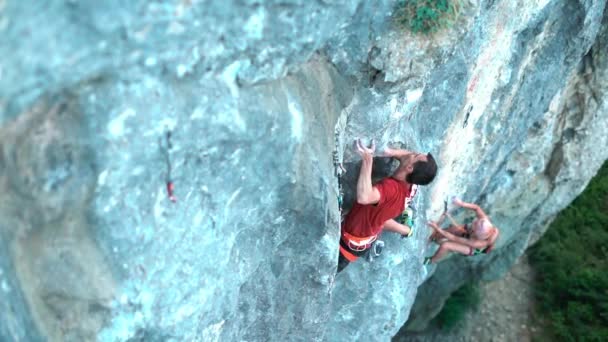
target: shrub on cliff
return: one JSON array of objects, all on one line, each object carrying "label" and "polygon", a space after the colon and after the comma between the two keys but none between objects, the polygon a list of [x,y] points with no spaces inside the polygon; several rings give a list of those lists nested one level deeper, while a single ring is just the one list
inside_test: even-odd
[{"label": "shrub on cliff", "polygon": [[605,164],[591,181],[586,189],[571,205],[561,212],[541,240],[530,251],[530,260],[539,277],[535,283],[537,301],[552,331],[560,340],[575,341],[608,341],[608,163]]},{"label": "shrub on cliff", "polygon": [[448,298],[441,311],[437,316],[434,321],[442,330],[450,330],[460,325],[467,311],[471,309],[475,309],[480,305],[481,297],[478,284],[470,283],[461,287],[457,290]]},{"label": "shrub on cliff", "polygon": [[431,34],[449,26],[455,19],[459,12],[459,0],[402,0],[397,3],[396,13],[395,17],[398,23],[403,25],[415,33]]}]

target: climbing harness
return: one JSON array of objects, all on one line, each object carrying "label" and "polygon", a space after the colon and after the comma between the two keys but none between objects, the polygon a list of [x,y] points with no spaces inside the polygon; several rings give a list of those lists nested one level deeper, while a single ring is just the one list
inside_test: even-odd
[{"label": "climbing harness", "polygon": [[368,260],[369,262],[373,262],[375,258],[379,257],[381,254],[385,245],[385,243],[381,240],[376,240],[372,245],[368,254]]},{"label": "climbing harness", "polygon": [[346,232],[342,232],[342,239],[346,244],[349,249],[356,252],[363,251],[370,248],[373,242],[376,241],[377,237],[376,235],[362,238],[354,236]]},{"label": "climbing harness", "polygon": [[376,235],[363,238],[356,237],[345,232],[342,232],[342,236],[340,240],[340,252],[348,261],[353,262],[361,256],[365,255],[366,252],[368,261],[372,262],[374,258],[380,255],[384,246],[384,242],[377,239]]},{"label": "climbing harness", "polygon": [[473,256],[482,254],[486,254],[489,252],[488,247],[482,249],[478,249],[471,247],[470,246],[470,251],[469,256]]},{"label": "climbing harness", "polygon": [[176,203],[177,199],[174,194],[174,184],[171,177],[171,169],[172,169],[170,157],[170,152],[172,148],[171,137],[171,131],[167,129],[165,136],[165,144],[163,147],[162,138],[159,138],[159,146],[162,152],[164,152],[167,169],[165,183],[166,181],[166,188],[168,197],[171,202]]}]

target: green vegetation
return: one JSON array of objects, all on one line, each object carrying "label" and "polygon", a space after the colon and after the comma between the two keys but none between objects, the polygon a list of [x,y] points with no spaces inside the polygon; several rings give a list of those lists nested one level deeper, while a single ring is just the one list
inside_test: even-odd
[{"label": "green vegetation", "polygon": [[460,0],[402,0],[397,3],[396,14],[396,21],[408,28],[415,33],[431,34],[436,32],[451,25],[458,15],[460,9],[459,4]]},{"label": "green vegetation", "polygon": [[472,308],[476,308],[479,306],[481,298],[478,285],[472,283],[463,286],[456,291],[449,297],[441,311],[434,320],[434,323],[438,325],[441,329],[450,330],[458,326],[462,321],[467,311]]},{"label": "green vegetation", "polygon": [[608,341],[608,163],[605,163],[595,178],[591,181],[586,189],[571,205],[561,212],[543,237],[529,252],[530,262],[537,272],[538,278],[535,284],[535,293],[540,311],[548,325],[547,331],[559,340],[568,341]]}]

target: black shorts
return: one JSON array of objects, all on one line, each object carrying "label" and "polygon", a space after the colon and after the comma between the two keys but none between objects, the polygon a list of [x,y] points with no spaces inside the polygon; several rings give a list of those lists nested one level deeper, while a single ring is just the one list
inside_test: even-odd
[{"label": "black shorts", "polygon": [[[343,239],[340,239],[340,246],[352,254],[358,257],[360,257],[364,255],[369,252],[369,248],[361,251],[355,251],[349,248],[347,244],[348,243],[345,243]],[[347,266],[352,262],[348,259],[340,252],[339,255],[337,273],[341,272]]]}]

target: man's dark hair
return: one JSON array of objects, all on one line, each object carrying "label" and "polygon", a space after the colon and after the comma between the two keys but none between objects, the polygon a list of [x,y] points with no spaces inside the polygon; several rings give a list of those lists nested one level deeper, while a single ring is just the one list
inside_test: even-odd
[{"label": "man's dark hair", "polygon": [[418,161],[413,164],[413,169],[412,173],[408,174],[406,178],[407,181],[412,184],[422,185],[426,185],[432,182],[436,175],[437,171],[437,165],[431,153],[427,153],[427,161]]}]

